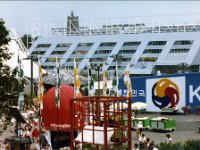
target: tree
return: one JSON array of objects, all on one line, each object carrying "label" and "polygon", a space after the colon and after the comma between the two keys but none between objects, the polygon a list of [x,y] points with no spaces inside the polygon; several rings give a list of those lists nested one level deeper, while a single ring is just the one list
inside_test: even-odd
[{"label": "tree", "polygon": [[22,41],[28,50],[32,45],[32,42],[37,40],[38,37],[34,37],[36,38],[32,37],[30,34],[27,34],[23,35],[21,39]]},{"label": "tree", "polygon": [[8,47],[7,47],[10,40],[9,36],[9,32],[4,25],[6,23],[2,20],[4,19],[0,19],[0,108],[1,106],[0,111],[5,113],[9,110],[5,108],[7,108],[11,105],[16,105],[17,103],[17,93],[13,87],[14,83],[17,72],[17,68],[13,70],[11,70],[11,69],[6,63],[7,60],[11,59],[12,55],[9,51]]},{"label": "tree", "polygon": [[32,38],[31,35],[27,34],[25,34],[25,36],[24,34],[22,38],[21,36],[22,43],[23,42],[27,49],[29,49],[31,47],[32,43],[30,42],[32,42]]}]

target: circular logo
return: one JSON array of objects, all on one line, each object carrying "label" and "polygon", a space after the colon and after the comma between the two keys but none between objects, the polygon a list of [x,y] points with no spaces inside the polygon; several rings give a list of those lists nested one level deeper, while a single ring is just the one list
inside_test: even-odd
[{"label": "circular logo", "polygon": [[153,85],[152,92],[152,100],[155,106],[156,106],[161,109],[166,107],[168,108],[172,108],[176,106],[174,105],[177,105],[179,101],[179,89],[177,85],[175,83],[168,79],[161,79]]}]

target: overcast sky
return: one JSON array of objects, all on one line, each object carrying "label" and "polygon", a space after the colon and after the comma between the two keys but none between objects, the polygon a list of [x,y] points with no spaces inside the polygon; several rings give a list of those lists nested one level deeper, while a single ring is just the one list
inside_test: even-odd
[{"label": "overcast sky", "polygon": [[[105,20],[110,18],[118,20],[128,18],[132,18],[140,16],[140,18],[146,18],[141,16],[150,16],[151,18],[155,16],[163,16],[163,15],[169,19],[174,17],[174,15],[178,15],[187,16],[184,14],[193,14],[193,22],[196,23],[200,21],[200,13],[200,1],[0,1],[0,18],[3,18],[8,28],[13,28],[21,35],[27,33],[27,26],[35,22],[63,22],[73,9],[75,16],[79,16],[80,22],[82,19],[82,25],[84,21],[93,20],[97,23],[101,21],[106,22]],[[192,17],[188,16],[185,21],[187,22],[187,19],[191,19]],[[160,22],[165,22],[164,20]]]}]

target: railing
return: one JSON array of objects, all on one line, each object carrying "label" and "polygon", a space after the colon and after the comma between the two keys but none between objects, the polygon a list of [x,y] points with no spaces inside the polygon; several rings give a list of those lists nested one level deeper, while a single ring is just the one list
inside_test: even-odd
[{"label": "railing", "polygon": [[198,21],[200,18],[200,14],[186,14],[180,15],[174,14],[176,15],[170,14],[172,15],[158,16],[145,16],[127,17],[121,18],[99,19],[95,19],[79,20],[80,27],[78,28],[74,25],[67,27],[66,20],[54,22],[46,23],[48,22],[42,22],[32,23],[27,25],[27,33],[35,37],[40,36],[79,36],[102,35],[106,35],[125,34],[129,34],[152,33],[157,33],[180,32],[200,32],[200,25]]}]

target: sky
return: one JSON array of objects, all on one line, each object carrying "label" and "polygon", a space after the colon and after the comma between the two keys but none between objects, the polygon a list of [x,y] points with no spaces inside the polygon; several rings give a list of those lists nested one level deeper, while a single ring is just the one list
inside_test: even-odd
[{"label": "sky", "polygon": [[[87,26],[88,24],[98,26],[107,23],[128,23],[127,19],[137,22],[142,22],[154,24],[154,23],[169,24],[175,24],[174,19],[178,23],[183,22],[183,20],[188,23],[198,23],[200,20],[200,1],[0,1],[0,16],[6,23],[7,28],[9,29],[13,28],[21,35],[31,32],[32,27],[35,23],[39,23],[41,27],[42,26],[53,26],[64,25],[65,21],[73,10],[75,16],[79,16],[80,24],[83,26]],[[155,19],[153,18],[160,18],[159,21]],[[179,16],[178,18],[174,16]],[[51,25],[47,23],[52,23]]]}]

